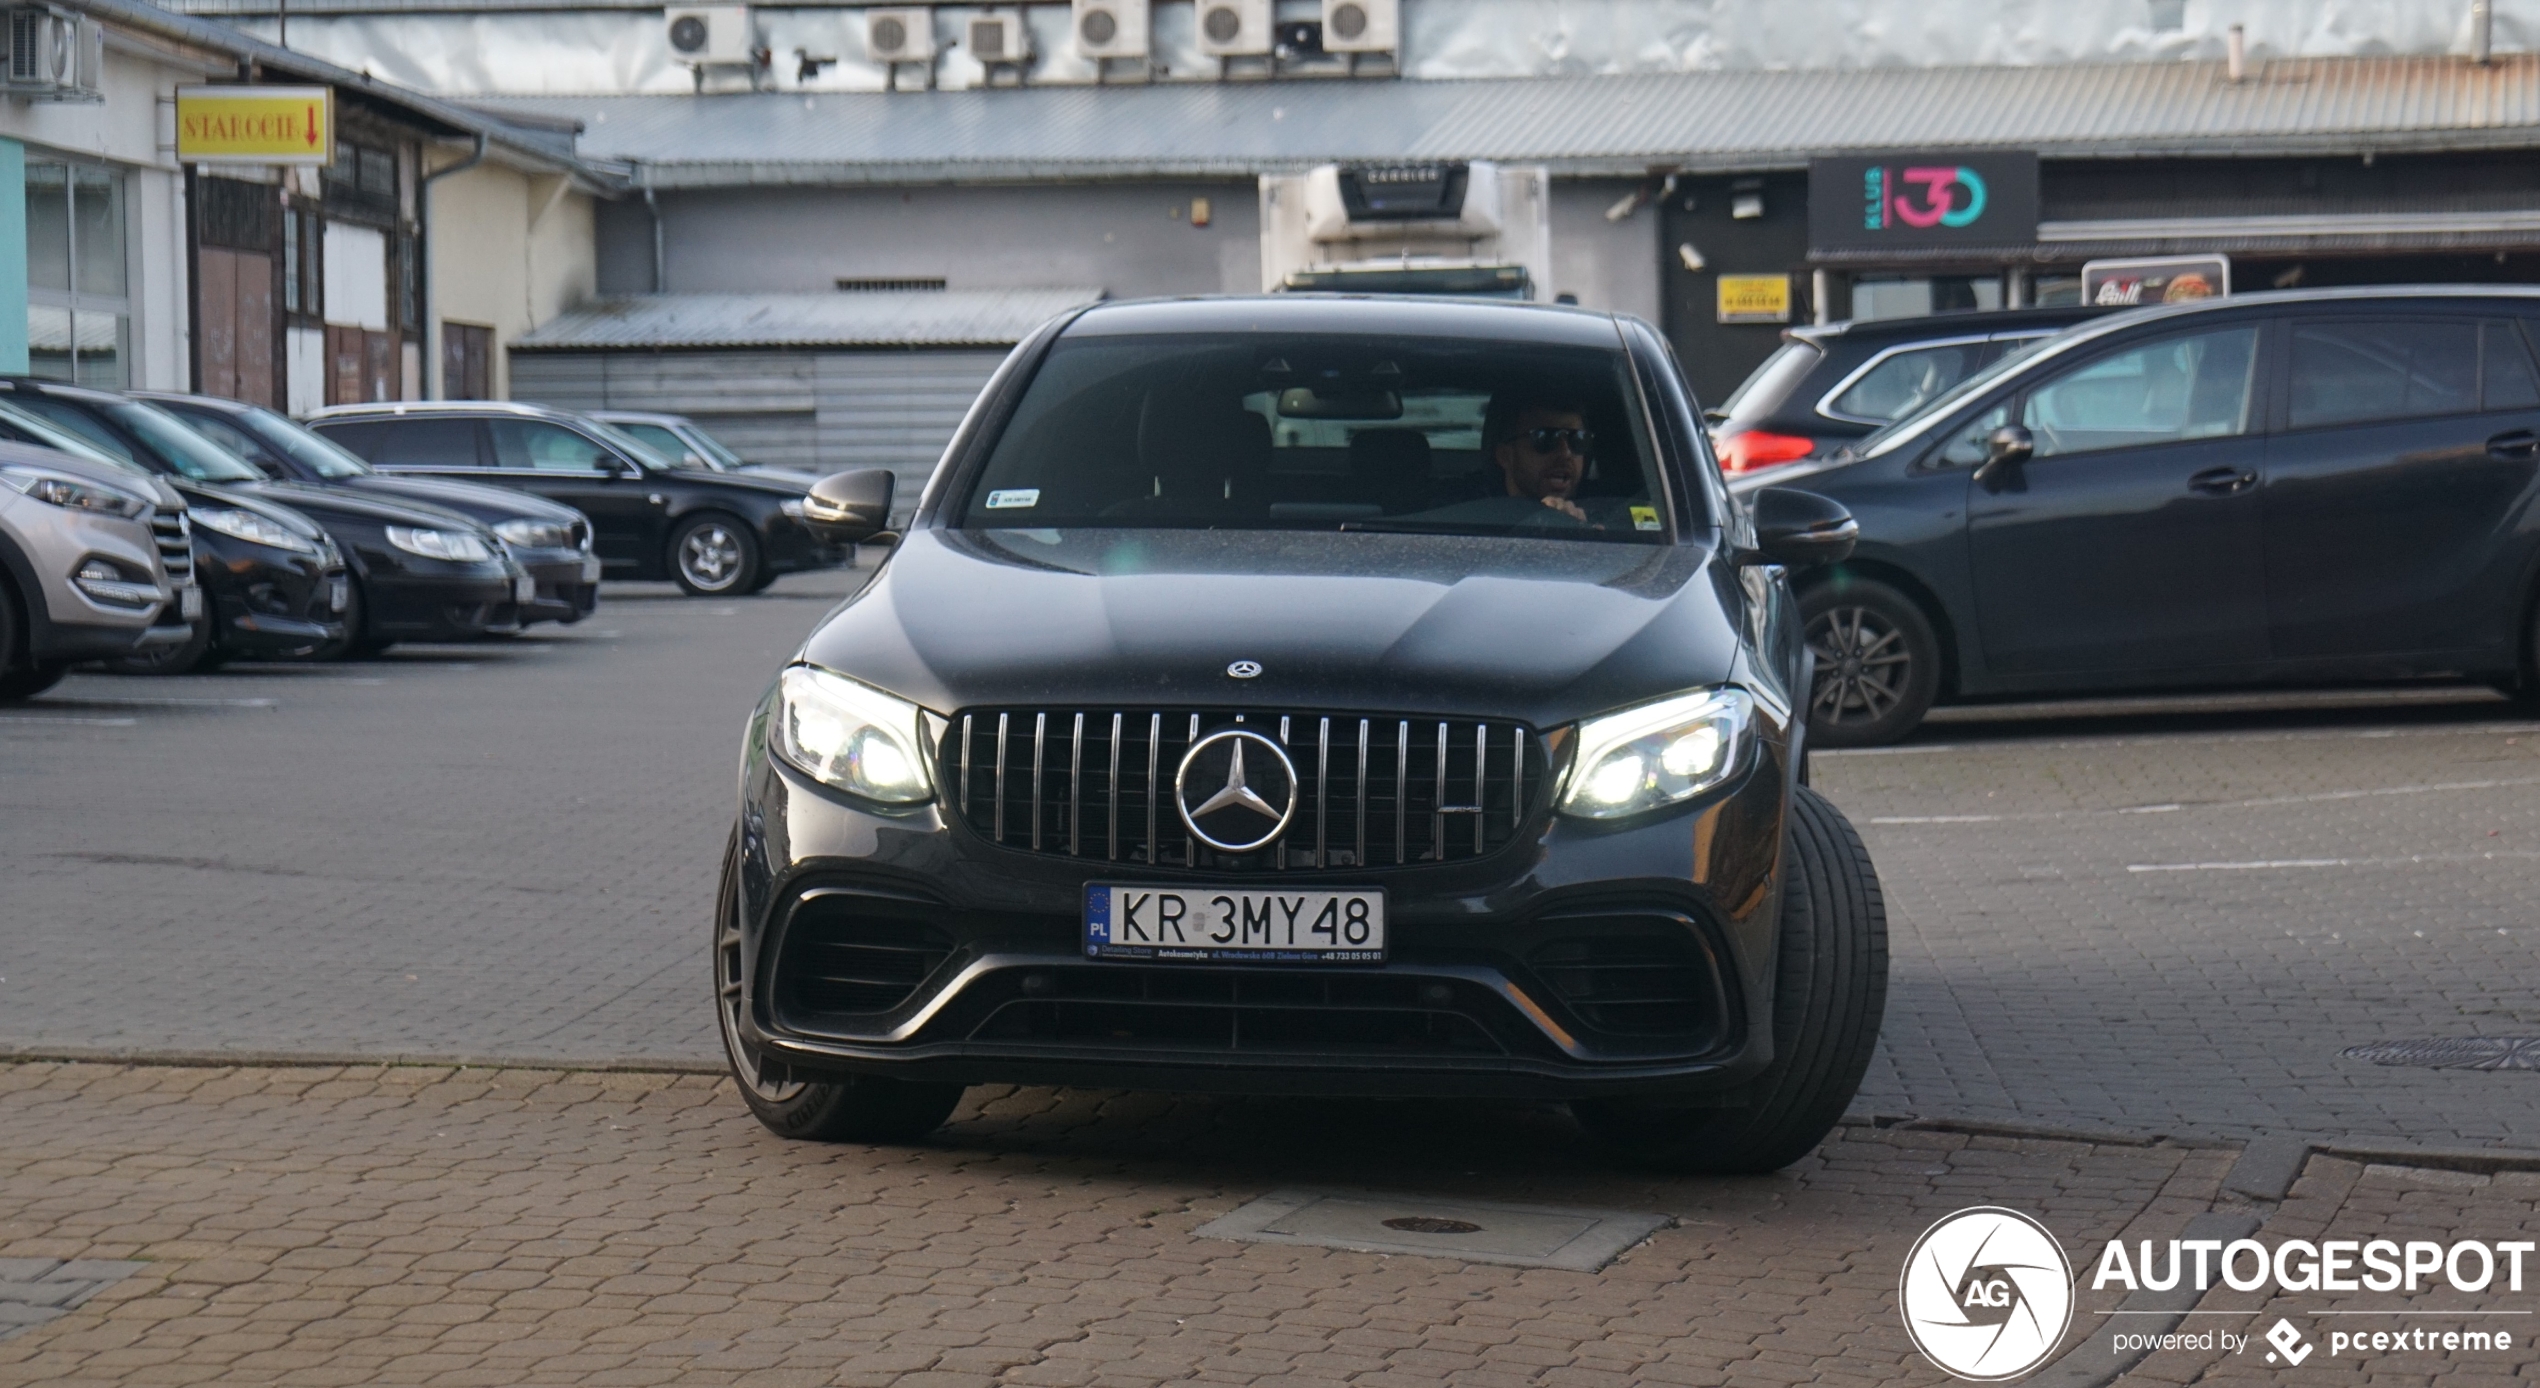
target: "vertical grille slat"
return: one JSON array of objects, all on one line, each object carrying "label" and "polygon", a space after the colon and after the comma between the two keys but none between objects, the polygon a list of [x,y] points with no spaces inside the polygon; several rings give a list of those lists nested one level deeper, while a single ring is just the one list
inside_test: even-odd
[{"label": "vertical grille slat", "polygon": [[[1325,710],[1192,710],[1185,708],[983,708],[958,712],[959,736],[942,738],[935,754],[956,815],[983,837],[1011,848],[1157,867],[1240,873],[1303,870],[1334,872],[1463,861],[1497,852],[1522,836],[1542,807],[1533,802],[1549,784],[1544,745],[1528,728],[1501,720],[1404,718]],[[1247,854],[1221,853],[1193,840],[1173,808],[1177,773],[1192,744],[1238,725],[1276,740],[1293,765],[1298,800],[1290,826],[1278,841]]]}]

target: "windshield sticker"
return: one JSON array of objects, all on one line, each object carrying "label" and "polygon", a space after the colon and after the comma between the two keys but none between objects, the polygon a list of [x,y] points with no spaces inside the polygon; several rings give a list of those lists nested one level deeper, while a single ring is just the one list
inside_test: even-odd
[{"label": "windshield sticker", "polygon": [[1656,531],[1662,528],[1655,507],[1635,505],[1628,508],[1636,529],[1643,531]]},{"label": "windshield sticker", "polygon": [[985,504],[987,509],[1027,509],[1037,506],[1040,496],[1040,489],[1026,489],[994,490],[989,492]]}]

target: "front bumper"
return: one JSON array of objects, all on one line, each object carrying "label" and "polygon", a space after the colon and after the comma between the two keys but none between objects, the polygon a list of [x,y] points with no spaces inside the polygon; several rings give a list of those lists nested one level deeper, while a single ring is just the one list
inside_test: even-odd
[{"label": "front bumper", "polygon": [[598,558],[577,550],[533,550],[514,547],[514,555],[535,581],[535,597],[520,607],[520,624],[526,626],[542,622],[576,623],[590,615],[596,608],[601,568]]},{"label": "front bumper", "polygon": [[[1634,1094],[1731,1104],[1771,1058],[1769,1005],[1786,777],[1778,744],[1766,743],[1742,776],[1690,806],[1616,829],[1539,816],[1535,830],[1486,859],[1369,871],[1226,875],[997,848],[929,809],[887,815],[815,786],[752,747],[744,766],[741,831],[727,889],[729,974],[744,983],[733,1025],[756,1058],[800,1076],[861,1072],[964,1083],[1028,1083],[1227,1092],[1564,1098]],[[1087,881],[1385,886],[1393,947],[1384,965],[1159,964],[1086,959],[1081,946],[1080,906]]]},{"label": "front bumper", "polygon": [[231,654],[245,656],[289,656],[303,654],[342,639],[350,578],[339,557],[280,551],[198,528],[195,532],[195,569],[203,587],[217,647]]},{"label": "front bumper", "polygon": [[494,565],[452,566],[453,572],[439,575],[414,572],[383,574],[374,571],[365,584],[370,626],[381,637],[403,640],[465,640],[493,633],[514,632],[522,625],[513,575]]},{"label": "front bumper", "polygon": [[854,544],[841,542],[825,529],[791,517],[780,516],[769,520],[762,537],[765,561],[772,573],[791,573],[840,567],[854,562]]}]

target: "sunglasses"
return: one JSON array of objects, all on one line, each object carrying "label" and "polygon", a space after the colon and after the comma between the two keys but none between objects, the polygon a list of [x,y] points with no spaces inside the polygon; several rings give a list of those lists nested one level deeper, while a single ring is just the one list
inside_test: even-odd
[{"label": "sunglasses", "polygon": [[1595,438],[1591,431],[1580,428],[1540,427],[1518,435],[1538,454],[1550,454],[1558,447],[1565,446],[1574,456],[1587,457]]}]

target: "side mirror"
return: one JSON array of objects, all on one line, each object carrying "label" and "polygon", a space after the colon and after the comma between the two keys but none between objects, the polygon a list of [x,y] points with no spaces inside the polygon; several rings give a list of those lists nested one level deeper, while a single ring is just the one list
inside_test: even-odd
[{"label": "side mirror", "polygon": [[2034,451],[2034,440],[2029,430],[2017,425],[2006,425],[1992,431],[1986,438],[1984,459],[1973,475],[1978,484],[1988,484],[2007,470],[2030,459]]},{"label": "side mirror", "polygon": [[1860,527],[1847,508],[1830,499],[1795,488],[1769,487],[1755,491],[1750,506],[1757,548],[1739,557],[1741,562],[1775,564],[1794,569],[1840,562],[1853,552]]},{"label": "side mirror", "polygon": [[875,468],[833,474],[813,484],[804,502],[805,519],[822,534],[837,543],[856,543],[870,539],[886,527],[896,480],[891,470]]},{"label": "side mirror", "polygon": [[631,460],[614,453],[603,453],[597,469],[604,475],[611,478],[641,477],[642,467]]}]

